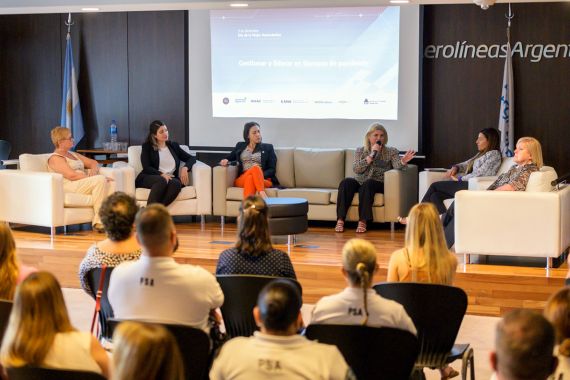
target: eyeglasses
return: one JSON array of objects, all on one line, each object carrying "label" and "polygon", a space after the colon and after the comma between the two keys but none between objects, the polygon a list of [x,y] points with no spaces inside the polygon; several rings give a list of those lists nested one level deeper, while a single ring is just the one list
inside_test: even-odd
[{"label": "eyeglasses", "polygon": [[68,138],[64,138],[59,141],[71,140],[69,141],[74,140],[74,137],[70,137]]}]

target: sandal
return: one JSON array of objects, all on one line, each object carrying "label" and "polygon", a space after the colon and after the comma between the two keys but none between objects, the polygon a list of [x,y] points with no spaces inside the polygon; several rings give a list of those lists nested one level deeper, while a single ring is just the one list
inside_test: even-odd
[{"label": "sandal", "polygon": [[358,225],[356,231],[356,233],[365,233],[367,230],[366,226],[367,228],[366,222],[360,221],[359,220]]},{"label": "sandal", "polygon": [[397,219],[400,224],[405,225],[407,224],[407,217],[404,217],[398,216]]},{"label": "sandal", "polygon": [[446,368],[441,369],[441,380],[446,380],[459,376],[460,373],[452,367],[450,366],[444,367]]},{"label": "sandal", "polygon": [[336,224],[335,228],[335,232],[339,232],[340,233],[344,232],[344,221],[339,219]]}]

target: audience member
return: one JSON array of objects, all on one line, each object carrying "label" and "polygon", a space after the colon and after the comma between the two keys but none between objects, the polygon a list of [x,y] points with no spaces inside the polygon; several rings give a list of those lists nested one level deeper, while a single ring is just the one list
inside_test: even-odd
[{"label": "audience member", "polygon": [[238,240],[235,247],[222,252],[217,263],[216,274],[248,274],[280,277],[297,278],[289,256],[284,252],[273,248],[268,225],[268,208],[261,196],[249,196],[242,204],[238,218]]},{"label": "audience member", "polygon": [[172,256],[177,246],[177,235],[173,221],[167,209],[162,204],[153,204],[139,211],[135,219],[137,239],[143,248],[143,253],[138,261],[126,262],[113,269],[108,290],[108,297],[116,319],[142,320],[152,322],[182,324],[202,329],[209,334],[208,317],[211,312],[222,305],[224,297],[220,287],[214,276],[199,266],[177,264]]},{"label": "audience member", "polygon": [[109,366],[107,354],[96,339],[88,332],[79,332],[71,325],[59,283],[51,273],[40,271],[29,275],[17,288],[14,303],[9,322],[0,351],[0,362],[4,368],[17,367],[28,365],[61,369],[97,372],[109,377]]},{"label": "audience member", "polygon": [[545,380],[554,372],[558,361],[553,355],[555,336],[553,327],[543,316],[530,310],[518,309],[507,313],[499,323],[496,330],[495,348],[490,357],[491,367],[495,372],[496,380]]},{"label": "audience member", "polygon": [[108,267],[115,267],[125,261],[138,260],[142,251],[137,241],[133,231],[135,215],[139,209],[134,198],[122,192],[115,192],[105,199],[99,211],[101,220],[107,236],[105,240],[94,244],[90,247],[80,265],[79,272],[79,277],[81,286],[87,293],[93,297],[97,289],[91,289],[87,281],[87,274],[91,269],[101,268],[104,264]]},{"label": "audience member", "polygon": [[555,334],[556,344],[554,352],[558,359],[558,364],[552,380],[566,380],[570,379],[570,288],[564,287],[550,297],[546,305],[544,312],[545,318],[553,325]]},{"label": "audience member", "polygon": [[344,225],[347,213],[352,203],[354,195],[358,192],[359,196],[358,210],[360,215],[356,233],[366,233],[367,222],[373,219],[372,210],[375,194],[384,192],[384,173],[389,170],[403,168],[414,156],[416,152],[409,150],[401,159],[397,148],[387,146],[388,140],[388,134],[384,126],[378,123],[373,123],[369,128],[364,138],[363,146],[356,149],[353,165],[354,177],[347,177],[341,181],[338,188],[337,205],[337,222],[335,228],[335,232],[344,232]]},{"label": "audience member", "polygon": [[[161,120],[155,120],[149,124],[149,132],[146,141],[142,146],[141,155],[141,163],[143,168],[137,177],[135,183],[137,188],[146,188],[151,190],[146,204],[159,203],[167,206],[175,200],[183,187],[189,184],[189,174],[196,160],[193,156],[183,150],[178,143],[169,140],[169,134],[167,126]],[[185,166],[181,166],[181,161],[185,162]]]},{"label": "audience member", "polygon": [[113,353],[113,380],[181,380],[185,379],[182,357],[175,339],[169,331],[163,326],[129,321],[125,321],[119,324],[113,335],[114,348]]},{"label": "audience member", "polygon": [[457,259],[447,248],[442,227],[438,213],[434,205],[430,203],[419,203],[412,208],[409,215],[405,233],[405,247],[392,253],[388,267],[387,282],[420,282],[452,285],[457,265]]},{"label": "audience member", "polygon": [[394,301],[383,298],[372,289],[373,277],[378,268],[375,248],[370,242],[360,239],[351,239],[344,245],[342,253],[342,273],[347,283],[348,287],[338,294],[324,297],[318,301],[313,310],[310,324],[333,324],[362,325],[376,327],[389,327],[403,329],[416,334],[415,326],[402,305]]},{"label": "audience member", "polygon": [[292,379],[354,379],[352,372],[346,363],[342,355],[336,347],[311,341],[297,334],[303,323],[301,313],[302,300],[297,288],[287,280],[274,280],[263,288],[258,297],[257,305],[253,311],[254,317],[261,329],[251,337],[237,337],[227,342],[223,347],[210,372],[210,380],[233,379],[264,379],[269,378]]},{"label": "audience member", "polygon": [[85,194],[90,195],[93,201],[94,216],[92,222],[93,229],[99,232],[103,232],[103,228],[99,215],[99,209],[107,192],[107,181],[105,177],[99,173],[99,169],[97,161],[86,157],[78,153],[69,151],[74,147],[75,143],[69,128],[59,126],[51,129],[51,139],[55,149],[48,159],[48,171],[58,173],[63,176],[63,187],[65,192]]},{"label": "audience member", "polygon": [[26,278],[31,273],[37,271],[37,269],[29,266],[24,265],[17,260],[16,253],[16,246],[15,241],[8,223],[4,222],[0,222],[0,299],[11,300],[13,299],[16,286]]},{"label": "audience member", "polygon": [[259,194],[262,198],[267,198],[266,188],[279,185],[276,175],[276,170],[277,158],[272,144],[262,143],[262,138],[260,129],[260,125],[256,122],[249,122],[244,125],[243,135],[244,141],[238,142],[230,154],[224,159],[220,160],[220,165],[225,166],[237,164],[238,168],[238,176],[234,183],[235,186],[243,188],[243,197],[244,199],[251,195]]}]

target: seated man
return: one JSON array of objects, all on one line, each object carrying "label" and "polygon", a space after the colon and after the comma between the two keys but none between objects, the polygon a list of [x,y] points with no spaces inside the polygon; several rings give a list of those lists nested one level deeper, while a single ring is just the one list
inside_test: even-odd
[{"label": "seated man", "polygon": [[201,267],[190,265],[182,265],[175,262],[172,256],[177,247],[177,237],[174,224],[168,210],[162,204],[153,204],[141,210],[135,218],[136,234],[143,251],[139,261],[124,263],[115,268],[111,276],[108,292],[109,301],[114,311],[114,318],[187,325],[209,332],[208,317],[212,311],[222,305],[224,297],[220,287],[214,276]]},{"label": "seated man", "polygon": [[257,305],[253,311],[254,317],[261,330],[250,337],[238,337],[231,340],[224,345],[210,372],[210,380],[231,379],[263,379],[268,378],[291,379],[354,379],[352,372],[346,363],[342,355],[336,347],[308,340],[296,333],[303,324],[300,310],[302,305],[301,297],[296,287],[286,280],[275,280],[264,287],[258,298]]},{"label": "seated man", "polygon": [[529,310],[520,309],[507,313],[497,327],[495,343],[495,351],[491,353],[490,360],[497,380],[524,380],[528,379],[539,380],[545,380],[554,372],[558,360],[553,356],[554,340],[554,330],[550,323],[541,315]]}]

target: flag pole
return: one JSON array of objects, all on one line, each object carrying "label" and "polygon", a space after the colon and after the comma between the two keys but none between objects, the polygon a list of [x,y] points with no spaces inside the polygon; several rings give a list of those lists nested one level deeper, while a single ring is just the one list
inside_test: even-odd
[{"label": "flag pole", "polygon": [[68,37],[70,35],[71,27],[73,24],[74,26],[74,22],[72,22],[71,16],[71,12],[68,12],[68,17],[67,21],[64,22],[67,27],[67,33]]}]

